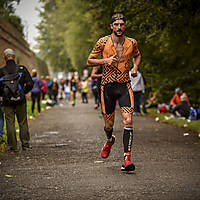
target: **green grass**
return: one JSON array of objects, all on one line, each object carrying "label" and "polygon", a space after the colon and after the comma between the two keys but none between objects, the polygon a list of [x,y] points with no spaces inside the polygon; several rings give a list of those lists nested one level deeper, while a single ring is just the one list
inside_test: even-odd
[{"label": "green grass", "polygon": [[173,114],[169,113],[157,113],[157,109],[155,108],[150,108],[152,109],[147,109],[147,111],[150,115],[151,116],[156,117],[154,118],[158,117],[159,119],[159,121],[165,122],[179,127],[183,127],[199,133],[200,133],[200,120],[191,120],[191,121],[186,119],[184,120],[185,119],[176,118],[172,118],[167,120],[166,117],[169,117]]}]

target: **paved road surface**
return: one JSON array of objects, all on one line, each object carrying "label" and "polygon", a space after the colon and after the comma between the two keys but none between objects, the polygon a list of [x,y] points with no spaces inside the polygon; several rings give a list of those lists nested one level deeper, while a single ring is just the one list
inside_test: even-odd
[{"label": "paved road surface", "polygon": [[135,129],[133,149],[133,157],[137,170],[133,173],[122,173],[120,169],[123,159],[122,133],[123,133],[122,121],[119,110],[117,110],[114,132],[116,139],[116,143],[114,144],[109,158],[105,160],[101,160],[100,152],[105,140],[103,129],[103,119],[100,119],[98,112],[93,109],[93,101],[88,104],[82,104],[78,103],[74,108],[69,105],[58,106],[44,112],[35,119],[31,121],[30,129],[31,133],[31,140],[33,147],[32,151],[13,154],[6,153],[0,156],[0,167],[1,171],[0,182],[0,199],[27,200],[58,200],[71,199],[75,200],[82,199],[84,200],[93,199],[146,200],[181,200],[185,199],[190,200],[200,200],[200,142],[195,133],[192,133],[188,136],[183,136],[185,130],[173,127],[169,125],[156,122],[151,117],[135,117]]}]

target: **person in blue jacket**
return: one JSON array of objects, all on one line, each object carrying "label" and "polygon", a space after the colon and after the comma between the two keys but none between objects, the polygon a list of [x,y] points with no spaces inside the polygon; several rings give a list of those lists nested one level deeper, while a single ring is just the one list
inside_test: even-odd
[{"label": "person in blue jacket", "polygon": [[37,72],[34,68],[32,71],[32,79],[34,83],[33,87],[31,91],[32,107],[32,114],[34,114],[35,102],[36,100],[37,102],[37,106],[39,114],[41,110],[40,101],[41,89],[41,85],[42,86],[40,78],[37,76]]}]

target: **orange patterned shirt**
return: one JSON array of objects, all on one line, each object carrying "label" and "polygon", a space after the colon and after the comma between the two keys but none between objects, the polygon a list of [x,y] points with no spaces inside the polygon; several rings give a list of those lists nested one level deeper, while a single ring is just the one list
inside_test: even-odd
[{"label": "orange patterned shirt", "polygon": [[[105,64],[103,67],[102,84],[103,85],[114,82],[123,83],[130,82],[129,73],[130,68],[129,66],[130,56],[137,57],[140,53],[137,47],[137,42],[136,40],[131,38],[125,37],[125,40],[123,44],[123,52],[120,58],[119,62],[112,65]],[[111,38],[111,35],[109,35],[99,39],[97,42],[90,55],[93,58],[98,58],[99,55],[101,55],[101,58],[108,58],[116,54],[117,54],[115,49],[114,44]]]}]

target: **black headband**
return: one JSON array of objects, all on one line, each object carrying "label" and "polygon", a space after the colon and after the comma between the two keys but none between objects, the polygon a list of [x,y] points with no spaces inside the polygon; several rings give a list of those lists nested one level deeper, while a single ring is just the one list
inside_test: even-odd
[{"label": "black headband", "polygon": [[126,22],[126,18],[124,17],[113,17],[111,20],[111,24],[117,20],[124,20],[122,21]]}]

